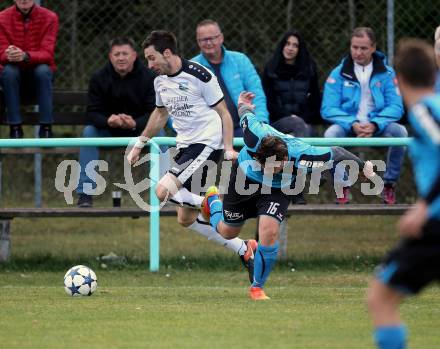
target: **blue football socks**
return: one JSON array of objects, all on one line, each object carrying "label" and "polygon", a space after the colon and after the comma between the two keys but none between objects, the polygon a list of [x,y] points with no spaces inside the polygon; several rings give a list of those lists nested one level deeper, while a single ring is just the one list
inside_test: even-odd
[{"label": "blue football socks", "polygon": [[210,209],[210,223],[213,228],[216,229],[222,217],[223,206],[221,200],[220,200],[218,195],[213,195],[209,197],[208,197],[207,201]]},{"label": "blue football socks", "polygon": [[374,332],[374,337],[376,345],[380,349],[406,349],[406,342],[407,332],[405,326],[401,325],[397,325],[395,326],[377,327]]},{"label": "blue football socks", "polygon": [[254,280],[251,287],[258,287],[263,288],[264,285],[276,261],[278,253],[279,245],[278,241],[271,246],[263,246],[259,244],[255,254],[254,261]]}]

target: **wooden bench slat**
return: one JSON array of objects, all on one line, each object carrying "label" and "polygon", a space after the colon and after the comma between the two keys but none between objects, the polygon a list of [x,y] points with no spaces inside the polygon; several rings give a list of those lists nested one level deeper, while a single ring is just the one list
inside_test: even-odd
[{"label": "wooden bench slat", "polygon": [[[89,124],[89,122],[85,112],[54,112],[54,120],[53,125],[67,125],[72,126],[81,125],[85,125]],[[23,125],[39,125],[39,113],[35,112],[26,112],[23,117]],[[6,122],[4,114],[1,119],[1,123],[5,124]]]},{"label": "wooden bench slat", "polygon": [[[74,107],[80,107],[81,110],[77,111],[54,111],[54,125],[86,125],[89,123],[86,115],[86,108],[88,101],[87,91],[79,91],[55,90],[53,93],[53,106]],[[39,113],[29,111],[31,112],[25,112],[23,116],[23,125],[39,125]],[[2,91],[0,91],[0,124],[6,124],[6,118],[4,112],[4,105],[2,101]],[[33,100],[22,98],[22,105],[33,105],[37,103],[36,99]]]},{"label": "wooden bench slat", "polygon": [[[0,219],[11,219],[16,217],[25,218],[42,218],[65,217],[142,217],[149,216],[150,213],[135,207],[131,208],[116,207],[104,208],[79,208],[73,207],[71,208],[8,208],[0,209]],[[175,207],[169,207],[161,209],[161,215],[165,216],[172,215],[176,215]]]},{"label": "wooden bench slat", "polygon": [[327,204],[309,204],[305,205],[290,205],[288,209],[288,215],[298,214],[307,215],[402,215],[404,212],[412,206],[408,204],[385,205],[383,204],[349,204],[345,205]]},{"label": "wooden bench slat", "polygon": [[56,105],[87,105],[88,101],[88,95],[87,91],[79,91],[59,90],[55,90],[53,94],[53,103]]}]

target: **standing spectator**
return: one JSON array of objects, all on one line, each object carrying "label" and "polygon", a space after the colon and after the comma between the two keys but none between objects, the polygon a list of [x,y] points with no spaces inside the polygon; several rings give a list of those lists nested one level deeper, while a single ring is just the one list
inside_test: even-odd
[{"label": "standing spectator", "polygon": [[402,349],[407,348],[407,331],[400,317],[399,307],[406,297],[417,294],[434,281],[440,281],[440,131],[440,96],[434,93],[435,78],[437,69],[432,46],[420,40],[413,39],[399,43],[395,63],[399,83],[405,103],[408,109],[408,120],[414,132],[414,138],[409,148],[414,170],[419,197],[414,207],[407,211],[399,221],[398,227],[403,239],[387,256],[370,285],[368,296],[369,311],[373,321],[375,342],[379,349],[397,348]]},{"label": "standing spectator", "polygon": [[242,91],[248,91],[253,92],[256,96],[254,102],[256,106],[256,115],[259,121],[269,122],[268,112],[266,105],[266,98],[264,94],[260,78],[254,66],[248,57],[244,53],[233,51],[229,51],[223,46],[224,38],[219,25],[216,21],[208,19],[202,21],[197,25],[196,34],[197,42],[202,53],[190,59],[201,64],[209,69],[216,75],[225,98],[226,105],[234,123],[234,137],[242,137],[243,133],[239,123],[239,118],[237,108],[237,104],[238,97]]},{"label": "standing spectator", "polygon": [[[325,84],[321,113],[324,120],[332,124],[325,132],[324,137],[344,137],[348,136],[363,137],[407,137],[407,129],[396,122],[403,116],[403,103],[397,85],[394,70],[386,64],[386,59],[383,53],[376,50],[376,39],[373,30],[367,27],[360,27],[353,30],[351,37],[350,55],[343,58],[341,63],[331,72]],[[388,152],[387,167],[384,177],[385,185],[382,197],[385,204],[396,204],[395,187],[400,174],[405,152],[405,146],[390,147]],[[349,203],[349,189],[344,187],[344,197],[336,199],[339,204]]]},{"label": "standing spectator", "polygon": [[[83,137],[134,137],[139,136],[146,125],[148,119],[155,106],[154,78],[155,74],[145,66],[137,56],[134,42],[131,38],[119,37],[109,41],[109,61],[99,70],[92,75],[89,85],[87,115],[90,120],[91,124],[83,129]],[[88,162],[99,159],[99,152],[98,147],[81,147],[79,158],[81,169],[79,184],[77,191],[79,197],[77,205],[81,207],[91,207],[93,203],[91,193],[84,186],[91,188],[96,185],[94,178],[89,178],[85,172]]]},{"label": "standing spectator", "polygon": [[0,59],[1,83],[4,93],[7,121],[10,126],[10,138],[23,138],[22,119],[20,112],[20,95],[25,94],[37,98],[40,115],[40,122],[39,137],[48,138],[52,136],[51,126],[53,122],[52,97],[52,84],[55,67],[54,53],[58,28],[58,17],[54,12],[34,4],[34,0],[16,0],[14,5],[0,12]]},{"label": "standing spectator", "polygon": [[305,44],[299,32],[295,30],[291,30],[286,33],[278,44],[273,55],[266,65],[264,70],[263,79],[263,87],[266,95],[268,108],[270,117],[270,124],[281,132],[289,134],[293,133],[297,137],[310,137],[313,133],[310,123],[316,123],[320,118],[320,95],[317,70],[316,64],[310,56]]}]

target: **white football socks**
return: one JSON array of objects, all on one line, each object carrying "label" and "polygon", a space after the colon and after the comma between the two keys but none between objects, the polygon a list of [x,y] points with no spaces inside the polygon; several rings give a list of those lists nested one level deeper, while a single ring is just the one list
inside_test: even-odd
[{"label": "white football socks", "polygon": [[211,227],[208,222],[204,221],[204,220],[200,213],[197,219],[192,225],[191,224],[188,228],[196,232],[210,240],[231,250],[235,252],[240,255],[242,255],[247,251],[247,247],[244,241],[238,237],[230,240],[224,238]]},{"label": "white football socks", "polygon": [[189,191],[185,188],[180,188],[178,192],[173,196],[169,199],[169,203],[175,204],[176,205],[183,206],[191,208],[200,208],[201,205],[204,198],[202,196],[194,194]]}]

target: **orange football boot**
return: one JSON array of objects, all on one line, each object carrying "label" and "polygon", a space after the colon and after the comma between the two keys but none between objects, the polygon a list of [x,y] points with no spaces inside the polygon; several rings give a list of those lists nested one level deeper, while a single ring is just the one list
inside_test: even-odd
[{"label": "orange football boot", "polygon": [[200,211],[204,219],[208,222],[210,221],[210,208],[208,202],[208,198],[210,198],[212,196],[217,195],[218,197],[219,193],[218,189],[216,186],[213,186],[209,187],[202,202],[201,206]]},{"label": "orange football boot", "polygon": [[268,300],[271,298],[267,296],[262,288],[258,287],[250,287],[249,292],[249,297],[253,300],[257,301],[264,300]]}]

